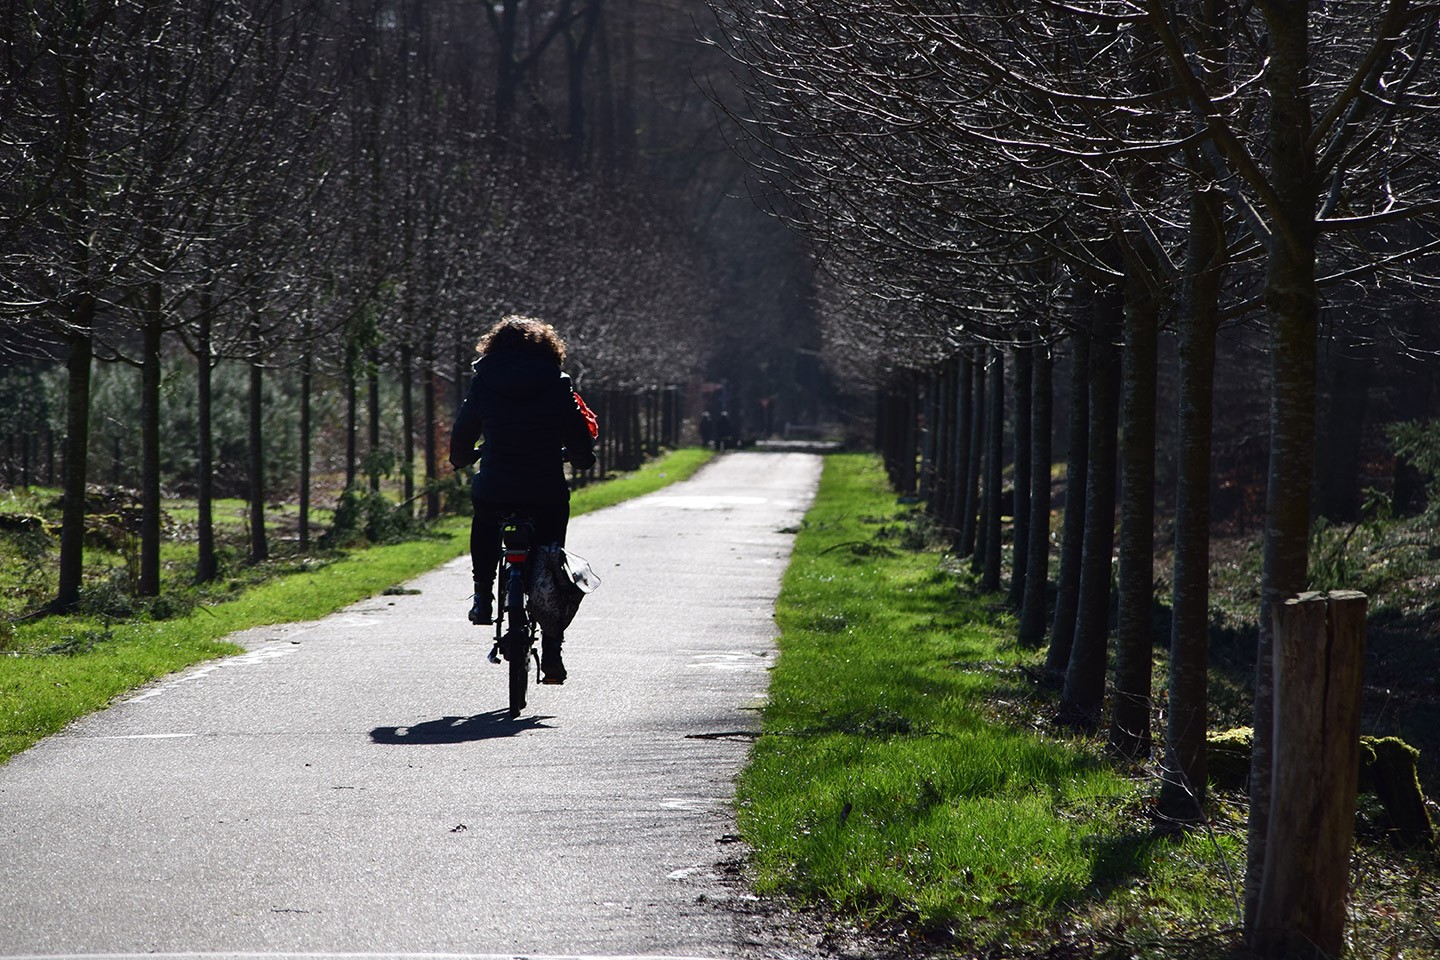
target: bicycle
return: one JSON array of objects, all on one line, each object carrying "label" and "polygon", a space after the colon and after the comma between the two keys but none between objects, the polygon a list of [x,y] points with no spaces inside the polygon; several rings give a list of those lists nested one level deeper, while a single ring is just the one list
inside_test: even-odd
[{"label": "bicycle", "polygon": [[514,720],[525,707],[530,661],[535,658],[538,681],[539,659],[535,651],[536,626],[528,611],[528,579],[535,530],[529,519],[521,516],[506,516],[501,521],[502,548],[497,579],[497,607],[494,619],[495,643],[487,657],[489,662],[499,665],[502,661],[508,664],[509,717]]}]

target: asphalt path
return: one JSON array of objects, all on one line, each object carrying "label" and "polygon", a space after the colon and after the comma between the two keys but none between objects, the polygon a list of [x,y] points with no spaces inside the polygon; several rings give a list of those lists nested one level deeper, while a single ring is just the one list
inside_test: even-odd
[{"label": "asphalt path", "polygon": [[415,592],[371,598],[321,621],[248,631],[235,637],[249,652],[180,673],[74,725],[0,768],[0,957],[161,955],[278,956],[356,955],[747,957],[763,955],[737,906],[748,896],[732,875],[742,847],[734,835],[733,780],[752,740],[774,652],[773,605],[795,531],[819,478],[819,458],[806,453],[726,453],[684,484],[572,521],[569,546],[590,561],[602,580],[568,631],[566,685],[535,687],[520,719],[505,719],[505,669],[485,663],[491,631],[468,625],[469,560],[458,560],[405,585]]}]

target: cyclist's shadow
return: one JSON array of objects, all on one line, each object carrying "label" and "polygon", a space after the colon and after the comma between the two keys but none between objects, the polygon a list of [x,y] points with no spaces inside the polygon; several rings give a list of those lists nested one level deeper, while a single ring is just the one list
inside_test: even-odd
[{"label": "cyclist's shadow", "polygon": [[406,726],[375,727],[370,732],[372,743],[394,745],[433,745],[465,743],[512,736],[525,731],[540,729],[553,729],[543,721],[551,718],[545,716],[527,715],[511,719],[506,710],[494,710],[468,717],[446,717]]}]

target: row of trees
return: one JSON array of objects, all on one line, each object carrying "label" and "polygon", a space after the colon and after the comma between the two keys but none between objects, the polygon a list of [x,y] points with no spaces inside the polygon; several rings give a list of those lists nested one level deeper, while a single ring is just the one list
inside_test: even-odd
[{"label": "row of trees", "polygon": [[[398,385],[405,498],[414,496],[414,461],[433,492],[447,419],[462,391],[474,340],[497,317],[511,311],[541,315],[558,325],[572,346],[571,372],[588,391],[627,391],[687,379],[716,358],[753,355],[765,338],[742,351],[718,350],[797,307],[768,297],[791,285],[799,248],[757,218],[721,212],[737,165],[714,139],[709,107],[672,49],[694,29],[684,0],[658,2],[648,15],[600,0],[505,0],[481,6],[459,0],[204,0],[184,2],[89,1],[12,3],[0,15],[0,138],[0,355],[15,369],[65,365],[64,508],[57,609],[71,607],[79,597],[90,443],[92,370],[96,362],[124,363],[140,370],[139,398],[119,418],[135,426],[141,467],[140,592],[159,591],[162,487],[161,392],[167,369],[193,369],[196,412],[195,473],[200,503],[200,578],[214,573],[215,377],[244,370],[253,559],[264,559],[266,379],[282,366],[297,383],[302,509],[306,506],[316,390],[344,414],[346,484],[379,484],[382,380]],[[720,292],[742,246],[750,259],[769,256],[783,274],[751,289]],[[682,191],[709,203],[702,214],[677,204]],[[20,459],[32,457],[33,440],[18,443]]]},{"label": "row of trees", "polygon": [[[1126,756],[1149,755],[1158,339],[1173,334],[1178,356],[1169,694],[1160,807],[1180,823],[1204,817],[1210,516],[1217,338],[1229,324],[1258,324],[1268,337],[1270,399],[1245,921],[1247,940],[1265,956],[1303,948],[1339,953],[1338,933],[1269,909],[1261,892],[1306,879],[1275,876],[1266,854],[1272,750],[1272,607],[1306,588],[1315,459],[1318,347],[1325,333],[1390,342],[1431,288],[1437,229],[1435,11],[1428,4],[1268,0],[1240,7],[1215,0],[1101,0],[953,5],[801,0],[776,8],[714,0],[719,31],[744,83],[735,129],[778,213],[825,252],[827,348],[850,372],[890,391],[880,410],[896,477],[918,483],[964,553],[975,553],[986,587],[1000,587],[1000,418],[1006,355],[1015,358],[1015,599],[1024,643],[1049,643],[1047,667],[1062,685],[1062,720],[1087,727],[1108,722],[1110,745]],[[1057,609],[1047,622],[1044,603],[1048,565],[1051,361],[1060,351],[1070,358],[1066,505]],[[1118,612],[1108,717],[1105,702],[1112,556],[1118,550]],[[915,415],[933,428],[919,437]]]}]

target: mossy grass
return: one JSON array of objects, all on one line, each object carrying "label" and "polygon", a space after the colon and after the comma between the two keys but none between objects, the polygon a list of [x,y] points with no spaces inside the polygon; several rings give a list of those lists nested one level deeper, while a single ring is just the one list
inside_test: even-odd
[{"label": "mossy grass", "polygon": [[[203,660],[240,652],[240,648],[224,639],[230,633],[253,626],[315,619],[391,587],[462,554],[468,548],[468,517],[445,517],[430,526],[423,537],[398,543],[312,556],[285,557],[263,568],[243,568],[213,592],[188,595],[185,601],[172,601],[164,619],[154,607],[135,607],[127,616],[67,615],[0,624],[0,762],[139,686]],[[652,491],[691,475],[710,458],[704,449],[684,449],[661,456],[639,470],[579,489],[572,500],[572,515],[579,515]],[[176,602],[186,603],[188,610],[174,610]],[[182,554],[186,547],[177,543],[172,549]]]},{"label": "mossy grass", "polygon": [[944,559],[940,547],[913,533],[925,526],[888,490],[878,463],[867,455],[829,456],[819,494],[800,531],[777,609],[781,650],[763,717],[763,731],[739,785],[740,827],[755,849],[755,880],[762,892],[787,894],[876,921],[901,918],[923,930],[943,929],[952,941],[976,944],[1048,942],[1077,924],[1126,930],[1129,943],[1181,928],[1192,938],[1220,938],[1237,920],[1233,871],[1245,860],[1240,821],[1218,821],[1211,831],[1172,836],[1149,819],[1151,783],[1105,763],[1097,741],[1061,735],[1044,723],[1043,695],[1031,680],[1040,659],[1013,642],[1013,623]]}]

